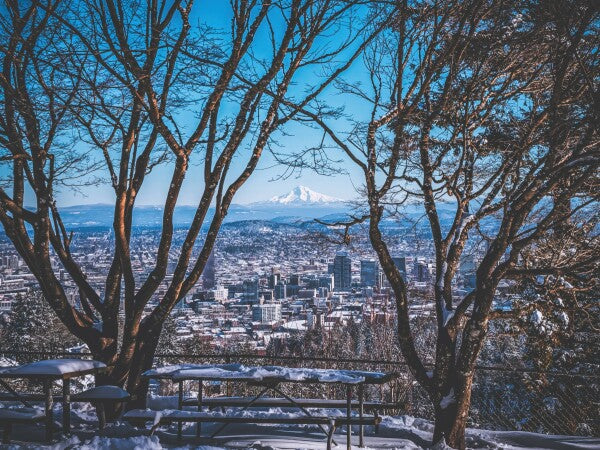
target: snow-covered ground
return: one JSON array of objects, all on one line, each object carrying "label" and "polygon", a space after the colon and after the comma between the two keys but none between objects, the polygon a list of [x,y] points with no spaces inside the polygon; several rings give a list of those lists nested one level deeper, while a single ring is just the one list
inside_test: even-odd
[{"label": "snow-covered ground", "polygon": [[[227,426],[219,436],[213,439],[205,437],[196,441],[194,424],[184,425],[184,440],[177,442],[175,427],[159,429],[156,436],[146,436],[143,430],[121,423],[109,425],[102,433],[98,433],[93,408],[85,404],[74,404],[72,415],[74,434],[50,445],[43,444],[44,430],[42,426],[16,426],[13,433],[13,443],[8,446],[0,445],[0,449],[32,448],[53,450],[80,449],[124,450],[193,449],[207,450],[216,449],[241,449],[245,448],[264,449],[325,449],[325,437],[317,426],[294,426],[241,424]],[[528,448],[551,449],[600,449],[600,438],[588,437],[554,436],[523,432],[504,432],[470,429],[467,434],[467,444],[469,448],[488,449],[515,449]],[[430,448],[433,426],[429,421],[408,416],[385,416],[376,435],[373,427],[366,427],[366,447],[372,449],[411,449]],[[220,425],[203,423],[202,436],[208,436]],[[339,449],[345,448],[345,430],[341,429],[336,436]],[[164,399],[154,399],[149,406],[173,407]],[[267,411],[258,411],[257,414],[275,413],[286,415],[288,411],[278,409]],[[358,448],[357,427],[353,435],[353,448]],[[56,408],[56,419],[60,422],[60,407]]]}]

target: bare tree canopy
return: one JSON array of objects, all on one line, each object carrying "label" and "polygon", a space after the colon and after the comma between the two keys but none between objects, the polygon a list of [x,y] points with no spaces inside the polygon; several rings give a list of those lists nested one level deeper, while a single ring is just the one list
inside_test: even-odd
[{"label": "bare tree canopy", "polygon": [[[280,159],[295,168],[323,169],[322,163],[343,157],[360,169],[362,213],[352,217],[347,225],[368,221],[369,238],[396,297],[400,348],[417,381],[427,390],[436,411],[435,442],[444,439],[449,446],[463,448],[475,364],[486,336],[496,289],[502,279],[551,275],[581,290],[597,283],[599,270],[598,204],[600,155],[599,136],[600,15],[595,4],[587,1],[526,2],[446,1],[402,1],[391,4],[383,2],[374,16],[393,14],[394,20],[365,50],[363,79],[338,81],[339,93],[353,97],[363,105],[364,117],[324,119],[323,110],[301,105],[301,115],[323,134],[323,143],[300,154],[280,154]],[[416,350],[409,315],[409,299],[402,275],[395,265],[380,227],[381,222],[407,205],[423,204],[435,249],[434,301],[438,335],[430,354],[435,363],[431,373]],[[484,250],[476,270],[476,287],[463,297],[456,297],[452,286],[466,250],[479,242]],[[444,222],[439,207],[451,205],[452,218]]]},{"label": "bare tree canopy", "polygon": [[[286,104],[315,105],[324,89],[351,65],[377,31],[354,29],[355,18],[362,13],[360,2],[337,0],[232,1],[229,7],[230,22],[227,30],[212,29],[203,18],[204,11],[191,0],[137,2],[106,0],[5,2],[0,23],[0,103],[0,154],[2,181],[0,187],[0,218],[5,232],[38,281],[45,298],[69,331],[87,344],[94,355],[112,368],[105,381],[125,386],[143,402],[146,385],[140,382],[140,373],[151,366],[162,325],[171,310],[198,281],[235,194],[252,173],[272,136],[297,112]],[[70,248],[74,235],[63,223],[57,198],[58,190],[107,180],[114,191],[114,257],[101,291],[93,287]],[[130,249],[135,202],[147,176],[158,165],[167,166],[171,177],[163,208],[162,228],[154,265],[143,280],[134,273]],[[194,217],[179,248],[173,248],[173,214],[185,179],[191,177],[200,195]],[[78,288],[82,309],[71,306],[51,261],[56,254],[69,278]],[[176,269],[157,305],[149,308],[149,302],[165,279],[170,255],[176,255]],[[298,77],[310,74],[311,85],[298,84]],[[124,312],[124,326],[120,329],[118,315]],[[205,236],[201,236],[202,227],[209,228]]]}]

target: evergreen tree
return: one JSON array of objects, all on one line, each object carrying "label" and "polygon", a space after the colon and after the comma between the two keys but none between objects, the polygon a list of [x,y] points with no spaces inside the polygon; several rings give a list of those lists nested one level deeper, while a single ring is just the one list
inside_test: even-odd
[{"label": "evergreen tree", "polygon": [[[2,332],[2,349],[8,351],[37,352],[45,352],[52,353],[65,351],[70,347],[77,345],[77,342],[58,319],[42,296],[39,292],[32,292],[23,295],[19,294],[16,298],[12,311]],[[44,356],[39,354],[15,354],[14,359],[19,363],[23,363],[37,360]]]}]

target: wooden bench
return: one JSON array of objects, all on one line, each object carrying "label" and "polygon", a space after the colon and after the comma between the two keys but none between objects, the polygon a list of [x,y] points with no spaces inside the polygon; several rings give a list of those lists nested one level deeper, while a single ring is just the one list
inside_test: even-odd
[{"label": "wooden bench", "polygon": [[12,430],[12,426],[15,424],[30,424],[45,420],[45,414],[40,410],[32,408],[20,408],[16,409],[2,408],[0,411],[0,425],[3,429],[2,442],[4,444],[10,444],[10,437]]},{"label": "wooden bench", "polygon": [[[47,399],[43,393],[19,393],[17,397],[14,393],[6,392],[0,392],[0,401],[7,402],[22,402],[22,400],[36,402],[43,402]],[[60,402],[62,399],[62,395],[52,395],[53,402]]]},{"label": "wooden bench", "polygon": [[[343,409],[347,408],[347,400],[331,399],[301,398],[295,398],[295,405],[288,400],[284,398],[262,397],[256,400],[252,397],[231,396],[229,397],[208,397],[202,398],[202,406],[210,409],[217,408],[237,407],[242,408],[304,408],[339,409]],[[398,404],[389,402],[362,402],[363,411],[380,414],[382,410],[399,408]],[[198,398],[190,397],[182,401],[181,406],[198,407]],[[361,405],[358,400],[352,400],[351,408],[358,411]],[[378,433],[378,425],[375,425],[375,432]],[[254,400],[250,406],[247,404]]]},{"label": "wooden bench", "polygon": [[330,427],[327,433],[327,449],[330,450],[333,442],[333,435],[337,427],[341,426],[368,425],[378,425],[381,420],[379,416],[364,416],[360,418],[334,417],[321,416],[283,417],[274,416],[252,417],[230,416],[217,416],[202,412],[195,411],[173,410],[160,411],[135,409],[124,414],[123,419],[134,425],[144,425],[149,422],[153,423],[150,432],[150,436],[162,425],[185,422],[204,423],[245,424],[249,423],[262,424],[281,424],[296,425],[311,424]]},{"label": "wooden bench", "polygon": [[117,386],[107,385],[104,385],[91,388],[71,396],[71,401],[76,402],[87,402],[92,404],[96,409],[99,425],[99,429],[103,430],[106,424],[105,405],[108,403],[123,403],[130,400],[130,396],[128,392]]},{"label": "wooden bench", "polygon": [[[347,407],[347,400],[336,400],[311,398],[307,399],[303,398],[295,399],[296,405],[292,404],[289,400],[282,398],[261,397],[252,403],[251,407],[288,407],[292,408],[296,407],[313,408],[332,408],[343,409]],[[253,397],[204,397],[201,405],[209,408],[228,407],[246,407]],[[363,409],[369,411],[378,411],[384,409],[393,409],[399,406],[394,403],[370,402],[363,402]],[[183,406],[198,406],[198,399],[194,397],[190,397],[183,400]],[[359,408],[360,404],[358,400],[352,400],[351,405],[353,409]]]},{"label": "wooden bench", "polygon": [[[103,385],[88,389],[70,396],[70,402],[92,403],[96,409],[100,430],[104,429],[106,423],[105,406],[108,403],[123,403],[130,400],[130,396],[128,392],[117,386],[107,385]],[[41,402],[45,401],[45,395],[40,393],[19,393],[17,397],[14,393],[6,392],[0,392],[0,401],[8,401],[21,402],[26,401],[37,402]],[[53,402],[60,402],[64,398],[60,395],[53,395]]]}]

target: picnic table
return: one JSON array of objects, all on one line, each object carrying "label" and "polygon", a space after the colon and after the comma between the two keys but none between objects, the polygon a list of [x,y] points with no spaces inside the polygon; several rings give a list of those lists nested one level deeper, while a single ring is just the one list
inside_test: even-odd
[{"label": "picnic table", "polygon": [[[276,405],[299,408],[305,415],[295,423],[315,423],[323,429],[323,424],[318,420],[310,422],[313,417],[307,408],[320,408],[345,407],[346,417],[342,419],[338,418],[338,423],[346,425],[347,445],[350,449],[351,435],[351,425],[355,424],[360,426],[359,445],[364,447],[364,433],[363,426],[368,423],[377,424],[377,418],[369,423],[364,414],[364,390],[366,385],[380,385],[388,382],[398,376],[393,373],[330,369],[294,368],[275,366],[247,366],[240,364],[211,364],[197,365],[188,364],[156,368],[145,372],[142,376],[147,379],[168,380],[178,384],[178,408],[182,410],[184,405],[183,390],[183,381],[198,381],[199,387],[196,402],[198,413],[205,406],[234,406],[244,411],[251,407]],[[346,399],[342,401],[292,398],[283,391],[281,385],[288,383],[317,384],[332,384],[345,385]],[[250,397],[225,397],[220,404],[218,399],[203,399],[203,381],[241,382],[262,388],[257,395]],[[236,423],[237,417],[220,417],[218,421],[224,423],[210,437],[216,436],[228,423]],[[335,417],[331,417],[331,424],[328,443],[329,446],[335,425]],[[186,421],[183,414],[178,424],[178,437],[181,438],[181,423]],[[202,417],[198,415],[197,436],[200,435]],[[352,419],[352,408],[358,409],[358,419]],[[274,398],[264,396],[271,391],[279,396]],[[358,402],[352,400],[355,389],[358,397]],[[245,417],[244,422],[254,422],[253,418]],[[263,417],[257,423],[267,419]],[[375,403],[370,402],[371,407]]]},{"label": "picnic table", "polygon": [[70,428],[71,379],[88,375],[96,375],[106,371],[106,364],[93,360],[71,359],[55,359],[39,361],[19,366],[0,369],[0,385],[10,393],[14,400],[23,403],[26,407],[30,407],[27,400],[28,396],[15,391],[5,380],[10,379],[24,379],[42,383],[43,391],[43,398],[45,403],[44,414],[46,439],[51,442],[53,431],[53,414],[52,407],[54,398],[52,394],[52,385],[54,381],[62,380],[62,394],[60,398],[63,410],[63,432],[68,433]]}]

